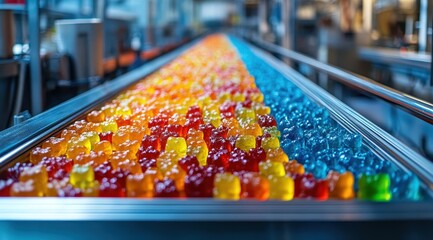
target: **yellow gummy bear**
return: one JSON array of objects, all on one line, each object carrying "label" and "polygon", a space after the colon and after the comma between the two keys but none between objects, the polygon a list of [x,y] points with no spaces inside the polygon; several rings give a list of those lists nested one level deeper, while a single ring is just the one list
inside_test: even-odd
[{"label": "yellow gummy bear", "polygon": [[265,150],[274,149],[280,148],[280,143],[278,138],[276,137],[270,136],[272,137],[267,137],[263,139],[261,143],[261,147]]},{"label": "yellow gummy bear", "polygon": [[70,174],[70,183],[75,187],[82,188],[86,188],[89,182],[93,182],[94,180],[94,172],[92,167],[85,165],[77,165],[75,164]]},{"label": "yellow gummy bear", "polygon": [[281,176],[277,177],[275,176],[271,176],[273,177],[269,177],[270,187],[270,193],[269,198],[271,199],[288,201],[293,199],[294,193],[294,182],[292,178],[287,176]]},{"label": "yellow gummy bear", "polygon": [[277,162],[268,160],[267,161],[261,162],[259,164],[259,171],[261,175],[265,177],[274,176],[280,177],[285,175],[285,170],[284,166],[281,162]]},{"label": "yellow gummy bear", "polygon": [[187,145],[185,139],[181,137],[169,137],[166,144],[165,150],[166,152],[170,152],[172,151],[176,153],[181,158],[186,156],[187,149]]},{"label": "yellow gummy bear", "polygon": [[240,197],[241,187],[240,181],[238,177],[232,174],[228,173],[220,173],[215,176],[214,184],[213,193],[214,198],[218,199],[227,200],[239,200]]},{"label": "yellow gummy bear", "polygon": [[247,152],[251,150],[249,149],[254,149],[256,146],[256,140],[255,136],[251,135],[240,135],[236,141],[235,147]]}]

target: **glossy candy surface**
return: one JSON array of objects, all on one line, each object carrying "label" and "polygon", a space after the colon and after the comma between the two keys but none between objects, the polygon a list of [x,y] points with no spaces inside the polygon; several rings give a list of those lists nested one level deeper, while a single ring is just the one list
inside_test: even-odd
[{"label": "glossy candy surface", "polygon": [[420,199],[418,178],[377,157],[363,145],[361,134],[348,132],[332,119],[327,111],[306,97],[302,91],[276,71],[259,59],[234,38],[231,43],[222,34],[208,37],[174,61],[132,86],[99,109],[94,109],[82,119],[73,123],[57,135],[49,138],[29,152],[28,162],[14,164],[0,177],[0,196],[102,197],[169,198],[189,197],[212,198],[224,200],[253,199],[262,201],[270,199],[275,200],[309,199],[322,200],[332,199],[349,200],[355,198],[377,201],[388,201],[393,197],[415,200]]}]

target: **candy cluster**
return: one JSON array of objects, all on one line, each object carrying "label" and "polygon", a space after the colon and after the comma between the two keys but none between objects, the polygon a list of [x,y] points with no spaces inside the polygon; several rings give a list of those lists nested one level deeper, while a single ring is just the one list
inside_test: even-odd
[{"label": "candy cluster", "polygon": [[[242,54],[246,67],[227,39],[221,35],[214,35],[207,38],[176,60],[132,87],[98,110],[88,113],[85,119],[77,121],[29,152],[29,162],[15,164],[3,174],[6,180],[0,180],[0,196],[117,197],[213,197],[219,199],[235,200],[250,198],[259,200],[276,199],[310,198],[324,200],[330,198],[347,200],[357,196],[362,199],[389,201],[393,193],[388,163],[378,159],[363,147],[361,135],[349,133],[331,119],[326,111],[307,99],[300,90],[283,80],[276,72],[272,72],[255,60],[253,56]],[[412,185],[408,194],[417,195],[418,187]],[[242,46],[233,41],[243,53]],[[370,164],[382,164],[376,168]]]}]

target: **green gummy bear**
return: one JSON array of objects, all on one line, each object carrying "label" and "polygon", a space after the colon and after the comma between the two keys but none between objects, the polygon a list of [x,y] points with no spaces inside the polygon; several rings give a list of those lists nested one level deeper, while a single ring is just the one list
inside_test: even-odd
[{"label": "green gummy bear", "polygon": [[375,175],[368,175],[362,174],[359,180],[358,186],[358,198],[363,200],[380,201],[391,201],[392,195],[390,189],[391,181],[389,175],[384,173],[382,173]]}]

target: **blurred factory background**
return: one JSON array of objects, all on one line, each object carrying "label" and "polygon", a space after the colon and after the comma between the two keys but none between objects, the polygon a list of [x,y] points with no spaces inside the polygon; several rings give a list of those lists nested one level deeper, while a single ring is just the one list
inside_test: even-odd
[{"label": "blurred factory background", "polygon": [[[433,1],[427,0],[140,0],[31,0],[0,0],[0,112],[0,129],[6,129],[86,91],[91,88],[103,84],[166,53],[199,36],[214,31],[227,31],[258,45],[267,46],[269,53],[285,59],[289,65],[398,138],[428,158],[433,159],[433,130],[428,117],[419,118],[420,113],[432,111],[433,92],[431,70]],[[268,46],[278,46],[304,57],[324,63],[320,70],[315,62],[301,61],[272,50]],[[361,85],[336,76],[339,69],[363,76]],[[415,113],[402,110],[404,106],[419,107]],[[400,100],[398,96],[409,96],[417,101],[409,102]],[[381,90],[399,94],[393,99]],[[427,109],[420,109],[419,102],[426,103]],[[361,87],[370,81],[374,84],[367,88]]]}]

